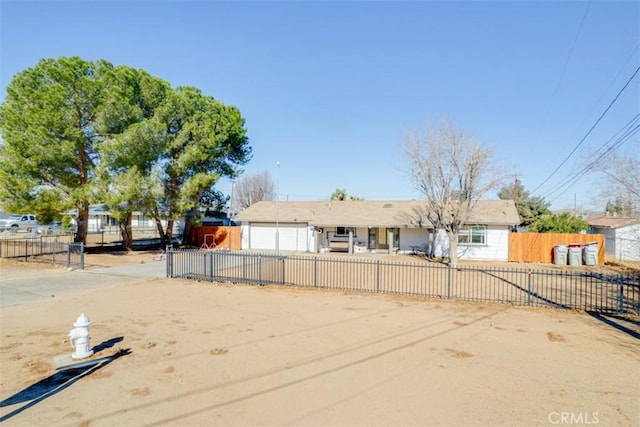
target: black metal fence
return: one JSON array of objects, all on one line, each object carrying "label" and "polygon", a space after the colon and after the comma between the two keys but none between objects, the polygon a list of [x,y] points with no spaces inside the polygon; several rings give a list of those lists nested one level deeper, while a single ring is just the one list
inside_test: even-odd
[{"label": "black metal fence", "polygon": [[640,275],[607,274],[583,272],[465,267],[451,268],[443,265],[375,260],[360,258],[336,258],[300,255],[284,256],[241,252],[168,249],[167,254],[167,277],[178,277],[216,282],[223,282],[322,288],[348,291],[418,296],[484,302],[495,302],[526,306],[550,307],[625,314],[640,314]]},{"label": "black metal fence", "polygon": [[0,258],[9,258],[23,261],[47,263],[72,268],[84,269],[84,245],[81,243],[73,243],[73,235],[64,235],[37,236],[15,237],[0,240]]}]

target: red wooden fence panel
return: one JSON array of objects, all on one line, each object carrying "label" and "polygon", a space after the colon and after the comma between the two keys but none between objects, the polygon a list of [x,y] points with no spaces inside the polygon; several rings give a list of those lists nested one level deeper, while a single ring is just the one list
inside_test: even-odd
[{"label": "red wooden fence panel", "polygon": [[[237,250],[241,249],[241,227],[237,226],[200,226],[198,227],[192,226],[189,231],[187,242],[190,245],[201,247],[205,241],[205,234],[206,236],[206,244],[212,248],[224,248],[233,250]],[[215,247],[211,244],[215,241]]]}]

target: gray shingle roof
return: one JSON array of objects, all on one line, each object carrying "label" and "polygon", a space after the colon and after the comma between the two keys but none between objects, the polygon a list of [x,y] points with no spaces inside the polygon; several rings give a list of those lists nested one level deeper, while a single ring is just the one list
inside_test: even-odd
[{"label": "gray shingle roof", "polygon": [[[317,226],[348,226],[398,227],[402,228],[418,226],[419,213],[425,211],[425,201],[394,201],[346,200],[344,201],[290,201],[286,202],[264,201],[256,203],[240,213],[236,219],[245,222],[267,222],[271,223],[277,221],[285,223],[306,223]],[[479,200],[466,223],[470,224],[499,225],[518,225],[520,221],[514,202],[510,200]],[[427,220],[423,220],[422,226],[428,226]]]},{"label": "gray shingle roof", "polygon": [[589,225],[596,227],[605,228],[609,228],[614,229],[636,224],[640,224],[640,218],[636,217],[607,216],[601,216],[603,217],[592,218],[587,221]]}]

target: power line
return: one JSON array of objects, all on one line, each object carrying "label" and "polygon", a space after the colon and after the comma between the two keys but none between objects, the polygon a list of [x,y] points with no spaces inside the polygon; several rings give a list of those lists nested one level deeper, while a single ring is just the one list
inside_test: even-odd
[{"label": "power line", "polygon": [[584,23],[592,2],[592,0],[590,0],[585,10],[568,54],[563,66],[559,79],[552,94],[550,102],[543,119],[541,129],[536,137],[536,141],[534,143],[534,147],[540,135],[540,132],[546,124],[549,115],[560,87],[564,79],[565,74],[572,56]]},{"label": "power line", "polygon": [[569,160],[576,151],[583,143],[615,103],[633,80],[640,70],[640,65],[627,81],[623,87],[614,98],[608,106],[600,116],[591,127],[585,135],[571,151],[562,161],[558,167],[539,185],[532,192],[532,194],[538,190],[555,175],[558,170]]},{"label": "power line", "polygon": [[[558,184],[547,192],[543,197],[547,197],[561,190],[565,187],[569,187],[590,170],[593,169],[594,165],[614,150],[618,148],[629,140],[632,135],[636,133],[636,129],[639,127],[638,122],[640,119],[640,112],[628,122],[617,132],[596,150],[596,154],[600,152],[597,158],[591,160],[583,165],[580,170],[574,171],[570,173]],[[618,138],[611,146],[607,147],[615,138]]]},{"label": "power line", "polygon": [[[581,178],[595,167],[598,162],[630,140],[634,135],[640,131],[640,124],[637,123],[640,119],[640,114],[638,114],[611,138],[601,146],[597,152],[601,152],[598,156],[587,163],[579,170],[566,176],[564,180],[545,194],[545,198],[551,197],[554,193],[561,192],[551,201],[555,200],[562,195]],[[614,143],[607,147],[611,141],[620,133],[623,133]]]},{"label": "power line", "polygon": [[619,79],[623,72],[627,67],[627,66],[632,59],[636,58],[636,53],[640,47],[640,43],[637,43],[619,70],[616,74],[612,79],[596,102],[594,103],[594,107],[600,104],[605,96],[613,86],[615,82]]},{"label": "power line", "polygon": [[[628,56],[624,63],[605,89],[602,94],[594,104],[595,105],[600,104],[605,95],[612,87],[614,83],[618,80],[629,63],[635,56],[636,53],[640,47],[640,43],[637,43],[634,48]],[[563,194],[580,178],[585,175],[585,173],[573,172],[568,174],[566,178],[547,191],[545,195],[540,197],[547,198],[549,195],[554,193],[566,186],[567,180],[572,180],[575,175],[579,175],[567,188],[567,189],[560,194],[556,199],[562,194]],[[637,120],[640,115],[637,115],[612,137],[603,144],[596,152],[602,149],[615,138],[618,134],[624,130],[624,128],[632,126],[632,123]],[[603,156],[600,157],[590,163],[593,164]]]},{"label": "power line", "polygon": [[[552,202],[556,200],[569,190],[572,186],[590,170],[589,168],[585,168],[579,175],[575,176],[573,180],[568,183],[565,189],[554,198],[549,201]],[[624,141],[621,141],[620,145],[626,142],[634,135],[640,131],[640,125],[635,127]]]}]

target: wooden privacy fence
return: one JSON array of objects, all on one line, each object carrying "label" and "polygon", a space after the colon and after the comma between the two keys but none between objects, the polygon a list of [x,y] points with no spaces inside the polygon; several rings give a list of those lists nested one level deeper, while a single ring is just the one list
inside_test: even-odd
[{"label": "wooden privacy fence", "polygon": [[580,234],[558,233],[510,233],[509,242],[509,262],[522,262],[553,263],[553,257],[554,247],[558,245],[565,245],[578,244],[582,246],[588,243],[598,242],[598,250],[597,261],[599,265],[604,265],[604,244],[605,236],[601,234]]},{"label": "wooden privacy fence", "polygon": [[233,250],[237,250],[241,249],[241,227],[237,226],[206,226],[194,227],[192,226],[189,231],[187,238],[187,244],[199,247],[206,243],[211,249],[218,248],[227,248]]}]

